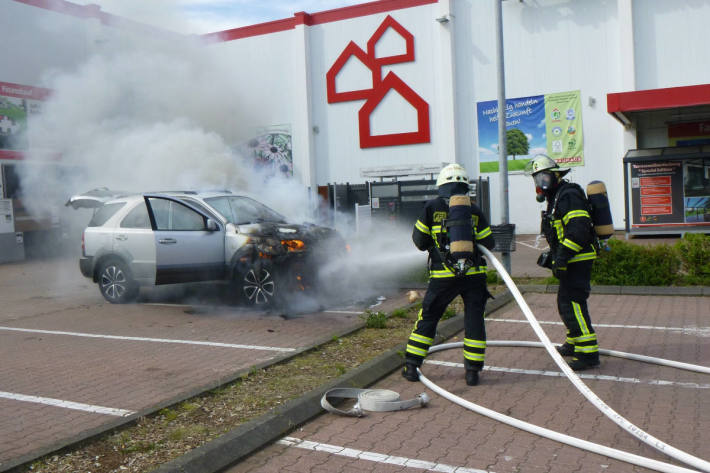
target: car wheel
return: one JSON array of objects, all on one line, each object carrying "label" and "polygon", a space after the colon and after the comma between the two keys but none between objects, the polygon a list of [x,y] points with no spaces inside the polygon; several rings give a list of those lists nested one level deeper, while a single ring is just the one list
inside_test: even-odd
[{"label": "car wheel", "polygon": [[131,302],[135,299],[138,293],[138,287],[131,275],[126,265],[122,262],[115,260],[110,260],[101,265],[100,271],[98,277],[98,283],[101,294],[108,301],[112,303],[119,304]]},{"label": "car wheel", "polygon": [[241,278],[241,291],[246,301],[249,305],[262,306],[270,306],[274,304],[277,296],[277,284],[273,272],[269,267],[262,265],[256,265],[247,269]]}]

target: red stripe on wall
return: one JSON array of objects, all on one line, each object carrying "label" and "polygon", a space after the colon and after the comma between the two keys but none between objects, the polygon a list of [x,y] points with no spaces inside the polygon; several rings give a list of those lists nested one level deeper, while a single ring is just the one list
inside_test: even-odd
[{"label": "red stripe on wall", "polygon": [[294,28],[298,25],[316,25],[339,21],[391,11],[438,3],[438,0],[379,0],[372,2],[329,10],[311,14],[303,12],[295,13],[293,18],[278,20],[202,35],[200,37],[209,42],[228,41],[284,31]]}]

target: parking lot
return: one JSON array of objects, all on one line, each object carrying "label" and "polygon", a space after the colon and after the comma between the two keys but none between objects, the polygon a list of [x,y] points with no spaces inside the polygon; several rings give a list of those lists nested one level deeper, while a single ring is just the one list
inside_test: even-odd
[{"label": "parking lot", "polygon": [[[543,438],[471,412],[429,391],[420,383],[408,383],[396,371],[371,387],[398,391],[405,400],[425,391],[433,397],[428,407],[395,412],[370,412],[360,419],[325,413],[229,469],[228,473],[324,472],[400,472],[431,471],[465,473],[647,472],[651,470]],[[474,403],[527,422],[585,440],[668,463],[679,464],[621,429],[594,407],[573,387],[542,348],[489,347],[480,386],[469,387],[465,385],[461,351],[454,349],[430,355],[422,370],[426,377],[452,393]],[[582,379],[602,400],[628,420],[664,442],[704,460],[710,460],[710,446],[706,440],[710,425],[710,375],[604,356],[600,368],[581,373]],[[710,366],[710,305],[707,297],[636,295],[593,295],[589,302],[602,348]],[[490,315],[487,324],[488,340],[538,340],[518,307],[512,302]],[[559,341],[565,332],[557,316],[554,294],[526,293],[526,299],[552,341]]]},{"label": "parking lot", "polygon": [[[358,317],[370,303],[288,315],[249,309],[225,302],[220,290],[214,286],[147,291],[136,304],[114,305],[104,301],[95,284],[80,275],[75,258],[3,265],[0,274],[0,360],[0,470],[126,421],[222,383],[253,367],[276,360],[351,329],[363,321]],[[384,310],[404,303],[403,297],[371,302]]]}]

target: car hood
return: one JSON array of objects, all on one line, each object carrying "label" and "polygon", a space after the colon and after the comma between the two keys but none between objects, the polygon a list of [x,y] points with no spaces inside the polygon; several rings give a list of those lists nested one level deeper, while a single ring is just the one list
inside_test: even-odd
[{"label": "car hood", "polygon": [[71,196],[64,206],[70,206],[75,209],[84,208],[97,208],[102,206],[106,202],[127,194],[126,192],[111,190],[105,187],[93,189],[84,193]]},{"label": "car hood", "polygon": [[242,224],[237,226],[240,233],[263,237],[268,237],[278,239],[300,239],[306,241],[316,241],[327,240],[336,237],[337,233],[334,229],[327,227],[311,224],[300,224],[273,222],[262,222],[258,223]]}]

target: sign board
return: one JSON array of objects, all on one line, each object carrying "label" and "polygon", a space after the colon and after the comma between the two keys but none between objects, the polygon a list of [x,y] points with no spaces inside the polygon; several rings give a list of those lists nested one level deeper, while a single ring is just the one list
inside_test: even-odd
[{"label": "sign board", "polygon": [[0,234],[14,233],[15,231],[13,210],[12,199],[0,199]]},{"label": "sign board", "polygon": [[631,150],[624,159],[626,186],[626,231],[632,233],[679,233],[691,231],[710,232],[710,152],[703,153],[699,147],[686,148],[660,148],[656,150]]}]

